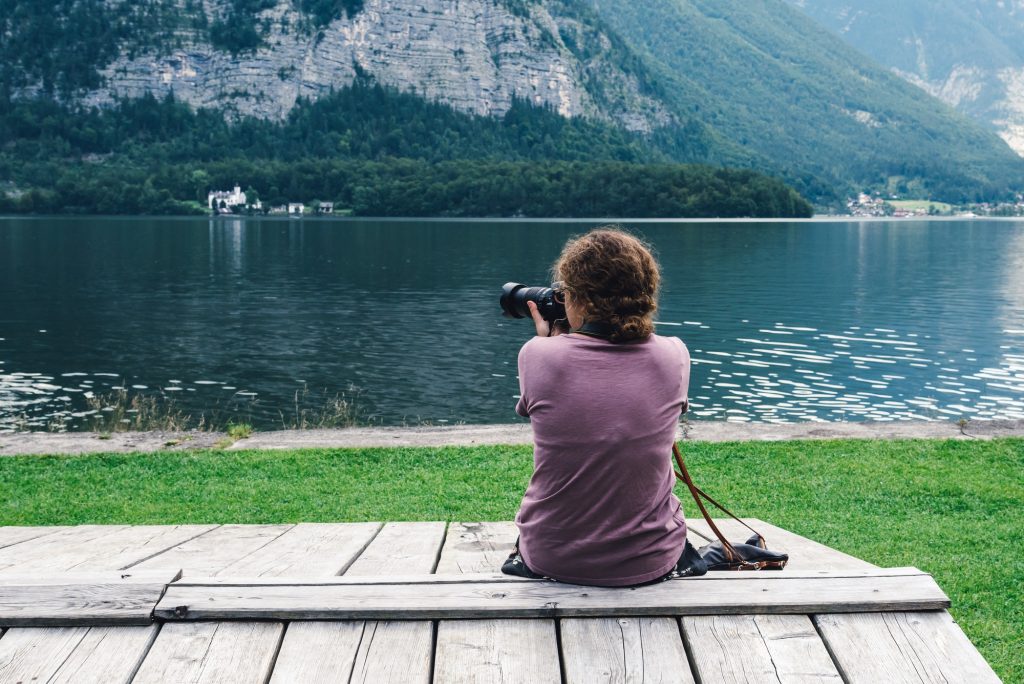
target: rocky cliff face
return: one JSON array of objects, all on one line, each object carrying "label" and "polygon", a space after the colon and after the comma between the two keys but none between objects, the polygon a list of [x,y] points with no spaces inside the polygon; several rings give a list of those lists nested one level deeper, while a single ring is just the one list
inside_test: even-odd
[{"label": "rocky cliff face", "polygon": [[[104,105],[119,97],[137,97],[147,92],[160,96],[172,91],[176,97],[198,107],[221,107],[240,115],[279,119],[286,115],[299,97],[311,99],[351,83],[359,71],[370,75],[380,83],[448,104],[459,110],[485,115],[500,115],[508,110],[514,97],[552,108],[566,117],[585,115],[618,123],[633,131],[648,131],[673,119],[664,105],[644,93],[637,79],[601,57],[580,58],[565,44],[562,33],[595,29],[581,26],[574,19],[553,13],[542,3],[532,3],[516,13],[499,0],[367,0],[356,16],[339,18],[317,29],[289,0],[281,0],[255,17],[264,32],[262,47],[233,55],[213,47],[203,31],[182,28],[160,48],[122,51],[100,70],[104,85],[84,95],[86,104]],[[226,15],[229,9],[225,0],[204,0],[202,10],[212,22]],[[603,84],[597,97],[586,85],[595,78]]]},{"label": "rocky cliff face", "polygon": [[788,0],[813,18],[840,35],[849,43],[929,93],[993,128],[1019,154],[1024,156],[1024,0],[909,0],[894,4],[885,0]]}]

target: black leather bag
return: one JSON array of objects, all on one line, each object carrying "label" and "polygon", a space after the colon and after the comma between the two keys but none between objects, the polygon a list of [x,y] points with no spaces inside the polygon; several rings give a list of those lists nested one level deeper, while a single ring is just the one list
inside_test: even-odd
[{"label": "black leather bag", "polygon": [[[695,485],[689,474],[677,445],[673,443],[673,453],[679,470],[675,472],[677,478],[686,484],[707,523],[719,540],[701,547],[698,552],[705,562],[709,571],[724,570],[782,570],[789,560],[788,554],[769,551],[764,537]],[[704,500],[717,507],[755,534],[742,543],[732,543],[727,540],[713,520],[705,507]]]},{"label": "black leather bag", "polygon": [[698,552],[705,562],[709,571],[720,570],[767,569],[783,569],[788,561],[788,554],[773,552],[762,546],[764,539],[755,533],[744,543],[731,543],[732,558],[721,541],[716,541],[699,548]]}]

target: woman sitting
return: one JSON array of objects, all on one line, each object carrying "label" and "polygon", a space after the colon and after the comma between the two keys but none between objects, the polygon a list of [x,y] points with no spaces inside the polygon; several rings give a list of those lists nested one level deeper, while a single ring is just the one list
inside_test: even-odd
[{"label": "woman sitting", "polygon": [[648,248],[633,235],[608,227],[568,241],[555,265],[556,289],[564,299],[570,332],[551,328],[531,301],[529,307],[538,333],[521,348],[518,361],[521,395],[515,411],[531,420],[534,437],[534,471],[515,520],[521,537],[503,572],[598,586],[636,586],[676,576],[703,574],[707,569],[687,539],[687,531],[679,500],[673,495],[674,475],[669,460],[681,412],[686,410],[690,363],[688,351],[680,339],[652,334],[660,278],[659,268]]}]

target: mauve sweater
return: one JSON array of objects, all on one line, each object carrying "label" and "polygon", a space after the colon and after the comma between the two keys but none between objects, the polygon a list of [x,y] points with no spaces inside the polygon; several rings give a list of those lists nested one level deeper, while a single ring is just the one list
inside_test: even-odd
[{"label": "mauve sweater", "polygon": [[531,421],[534,437],[534,471],[515,520],[520,534],[520,552],[530,570],[565,582],[604,586],[626,586],[655,579],[669,572],[681,556],[687,532],[679,501],[672,492],[674,478],[670,462],[672,444],[687,395],[691,359],[680,339],[654,335],[642,340],[617,344],[577,333],[546,338],[534,337],[521,348],[518,360],[521,395],[515,411]]}]

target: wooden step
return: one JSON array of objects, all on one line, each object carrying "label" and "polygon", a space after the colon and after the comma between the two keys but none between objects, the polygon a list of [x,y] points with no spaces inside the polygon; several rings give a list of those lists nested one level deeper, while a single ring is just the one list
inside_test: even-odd
[{"label": "wooden step", "polygon": [[290,620],[508,618],[550,617],[687,616],[692,615],[841,613],[945,609],[950,602],[931,576],[912,567],[831,573],[712,573],[704,577],[681,579],[635,589],[585,587],[545,581],[514,581],[497,577],[462,580],[436,575],[396,582],[394,578],[325,578],[311,581],[218,578],[205,581],[193,578],[170,585],[155,609],[155,617],[166,620],[267,619]]},{"label": "wooden step", "polygon": [[80,574],[68,573],[34,576],[0,575],[0,627],[36,627],[53,626],[72,627],[98,625],[145,625],[153,622],[153,611],[168,585],[181,577],[181,571],[127,571]]}]

